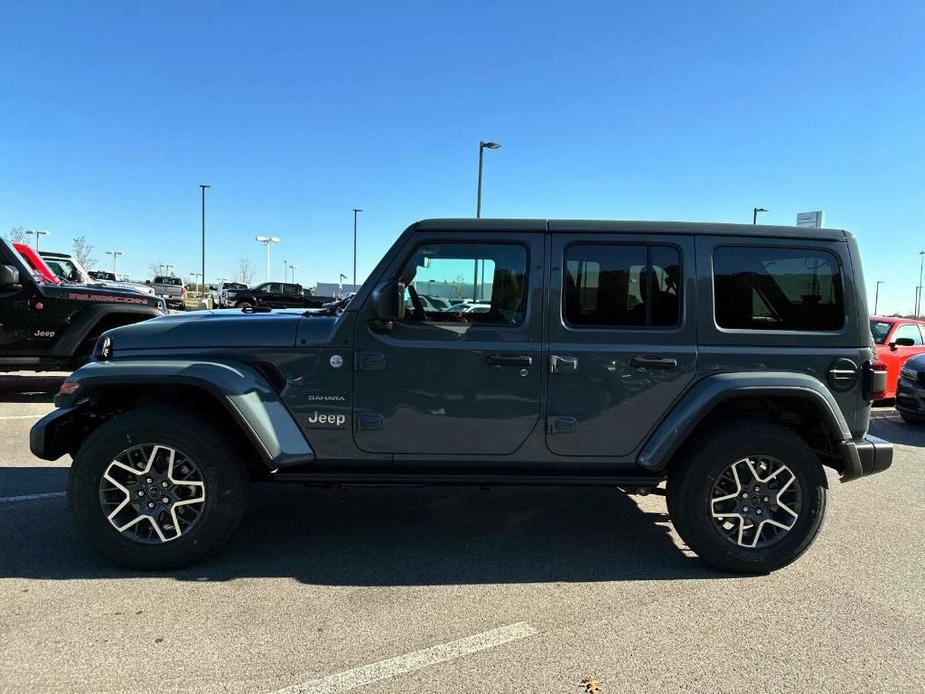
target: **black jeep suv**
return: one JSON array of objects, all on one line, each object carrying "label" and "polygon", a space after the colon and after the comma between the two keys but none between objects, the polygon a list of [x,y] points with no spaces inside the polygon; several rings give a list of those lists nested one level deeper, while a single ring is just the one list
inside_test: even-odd
[{"label": "black jeep suv", "polygon": [[[721,224],[470,219],[421,221],[404,231],[344,311],[205,312],[160,318],[103,335],[94,360],[63,383],[55,411],[32,428],[32,452],[44,459],[73,454],[68,493],[75,521],[92,544],[117,563],[139,568],[178,568],[223,545],[243,515],[249,478],[323,484],[603,485],[634,492],[666,492],[669,514],[682,539],[707,563],[728,571],[767,572],[793,561],[812,544],[824,518],[828,466],[846,482],[890,467],[892,445],[867,435],[871,401],[885,389],[885,373],[874,360],[860,259],[854,237],[840,230]],[[435,310],[422,296],[445,298],[451,307],[477,304],[485,310]]]},{"label": "black jeep suv", "polygon": [[64,282],[55,284],[36,274],[15,248],[5,240],[0,239],[0,372],[25,369],[44,370],[70,370],[88,360],[92,349],[100,335],[109,329],[164,315],[163,301],[137,291],[99,286],[88,286]]}]

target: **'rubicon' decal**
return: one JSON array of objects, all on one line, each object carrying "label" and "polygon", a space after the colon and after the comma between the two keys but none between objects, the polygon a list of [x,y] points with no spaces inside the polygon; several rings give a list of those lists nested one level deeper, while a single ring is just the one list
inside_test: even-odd
[{"label": "'rubicon' decal", "polygon": [[72,300],[79,301],[84,301],[133,304],[140,304],[144,305],[148,303],[147,299],[140,297],[135,297],[92,294],[68,293],[67,297]]}]

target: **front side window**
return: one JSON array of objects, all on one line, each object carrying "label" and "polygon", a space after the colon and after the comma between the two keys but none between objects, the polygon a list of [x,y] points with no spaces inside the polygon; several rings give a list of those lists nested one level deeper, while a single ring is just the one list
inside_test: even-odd
[{"label": "front side window", "polygon": [[665,327],[678,325],[680,321],[680,256],[677,248],[666,246],[599,244],[571,244],[566,251],[563,291],[563,317],[568,325],[588,327]]},{"label": "front side window", "polygon": [[845,316],[841,274],[836,256],[824,251],[770,247],[720,247],[714,252],[714,299],[716,323],[720,328],[811,332],[839,330],[843,325]]},{"label": "front side window", "polygon": [[430,243],[419,247],[402,269],[397,280],[405,284],[406,316],[407,320],[507,325],[512,326],[521,323],[525,317],[527,289],[527,250],[518,244]]},{"label": "front side window", "polygon": [[921,346],[923,342],[922,336],[918,326],[914,324],[903,324],[897,328],[891,340],[894,342],[901,338],[913,339],[913,346]]}]

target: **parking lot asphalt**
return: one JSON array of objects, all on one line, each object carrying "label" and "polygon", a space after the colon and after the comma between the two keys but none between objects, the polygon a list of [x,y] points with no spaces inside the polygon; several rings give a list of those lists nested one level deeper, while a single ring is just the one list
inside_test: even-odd
[{"label": "parking lot asphalt", "polygon": [[46,411],[60,377],[0,375],[0,692],[340,692],[579,692],[582,678],[595,675],[603,692],[922,692],[925,683],[925,429],[907,426],[890,407],[876,409],[871,432],[897,444],[892,469],[843,486],[831,474],[828,516],[818,541],[798,562],[769,576],[731,577],[703,566],[673,533],[661,496],[629,497],[607,489],[327,489],[255,485],[243,526],[221,554],[189,570],[165,574],[134,573],[113,567],[86,547],[71,521],[63,494],[69,458],[51,463],[30,456],[28,429]]}]

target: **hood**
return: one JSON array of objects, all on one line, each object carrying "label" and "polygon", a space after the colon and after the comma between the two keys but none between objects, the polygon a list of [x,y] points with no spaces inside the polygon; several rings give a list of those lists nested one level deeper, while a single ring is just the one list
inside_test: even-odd
[{"label": "hood", "polygon": [[[125,350],[154,350],[192,348],[283,348],[296,346],[297,335],[306,341],[299,344],[313,344],[324,335],[329,335],[333,317],[303,317],[302,311],[279,311],[247,313],[234,309],[227,310],[199,311],[170,315],[114,329],[106,333],[111,338],[114,357],[118,358],[119,352]],[[299,328],[302,323],[314,324],[314,329]]]}]

